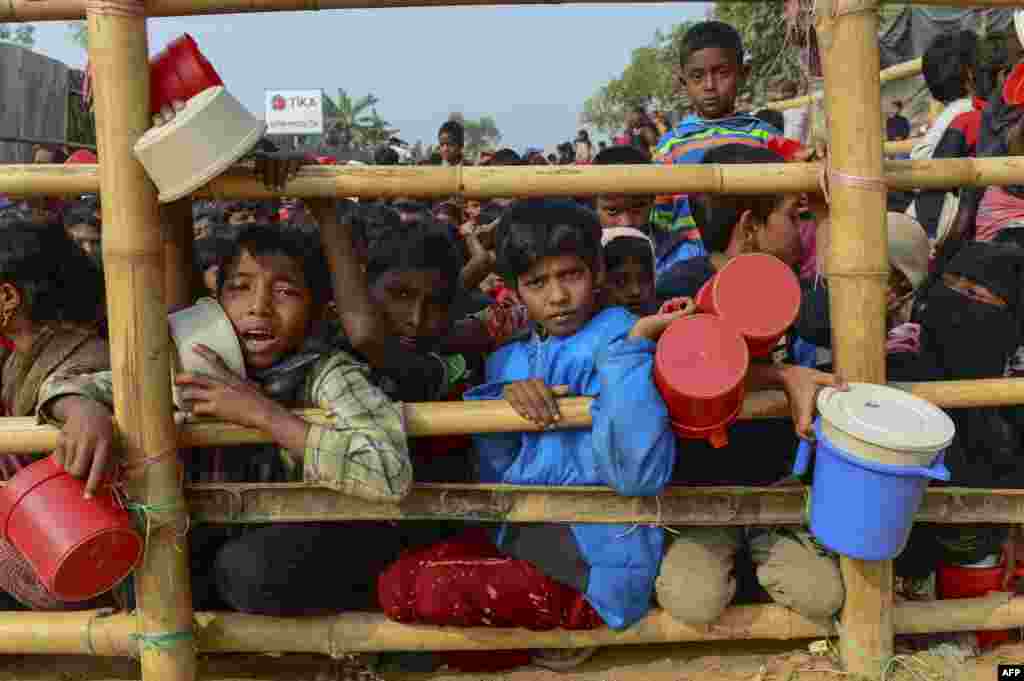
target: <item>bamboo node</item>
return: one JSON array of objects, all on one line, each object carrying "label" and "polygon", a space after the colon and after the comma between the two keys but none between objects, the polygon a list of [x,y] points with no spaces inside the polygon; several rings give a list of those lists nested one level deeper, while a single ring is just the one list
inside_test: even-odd
[{"label": "bamboo node", "polygon": [[83,633],[83,639],[86,647],[90,655],[98,656],[98,653],[94,646],[92,634],[92,625],[98,619],[109,617],[115,613],[115,608],[104,608],[97,610],[87,621]]},{"label": "bamboo node", "polygon": [[181,643],[188,641],[194,642],[196,637],[194,631],[190,630],[183,630],[179,631],[151,634],[145,634],[139,633],[131,634],[130,639],[138,642],[143,651],[150,650],[168,650]]},{"label": "bamboo node", "polygon": [[145,2],[138,0],[87,0],[86,5],[87,14],[129,17],[146,17],[146,12]]},{"label": "bamboo node", "polygon": [[827,204],[831,204],[830,186],[837,184],[864,190],[885,193],[889,190],[884,177],[867,177],[844,173],[834,170],[829,162],[822,169],[819,180],[820,188]]},{"label": "bamboo node", "polygon": [[877,0],[852,0],[848,2],[844,2],[844,0],[838,0],[832,3],[832,18],[836,19],[840,17],[867,12],[877,12],[878,8]]}]

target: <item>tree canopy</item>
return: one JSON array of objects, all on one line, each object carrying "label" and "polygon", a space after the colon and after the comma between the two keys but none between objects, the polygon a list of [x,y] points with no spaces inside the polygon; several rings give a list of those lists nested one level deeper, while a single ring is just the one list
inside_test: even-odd
[{"label": "tree canopy", "polygon": [[27,47],[32,47],[35,43],[34,35],[35,27],[30,24],[0,24],[0,41],[6,42],[10,42]]},{"label": "tree canopy", "polygon": [[[683,35],[696,21],[686,21],[674,25],[666,31],[657,30],[649,44],[632,50],[630,61],[621,74],[600,87],[584,104],[581,122],[608,134],[622,130],[629,108],[637,106],[680,114],[688,108],[689,101],[680,83],[680,45]],[[752,72],[740,97],[761,99],[782,80],[800,78],[801,74],[798,49],[788,43],[783,0],[770,0],[766,2],[719,2],[715,4],[712,17],[734,25],[742,36]]]}]

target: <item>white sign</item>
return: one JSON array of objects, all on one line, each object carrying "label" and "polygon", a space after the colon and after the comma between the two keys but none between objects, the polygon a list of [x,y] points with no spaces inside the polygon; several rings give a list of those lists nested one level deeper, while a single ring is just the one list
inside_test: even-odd
[{"label": "white sign", "polygon": [[322,91],[318,90],[268,90],[265,94],[265,119],[268,134],[305,135],[324,133]]}]

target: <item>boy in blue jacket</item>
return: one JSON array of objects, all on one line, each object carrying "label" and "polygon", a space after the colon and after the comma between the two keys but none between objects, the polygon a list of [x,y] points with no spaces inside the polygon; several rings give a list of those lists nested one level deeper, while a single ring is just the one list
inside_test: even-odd
[{"label": "boy in blue jacket", "polygon": [[[660,140],[654,156],[655,162],[667,165],[700,163],[707,149],[724,144],[744,144],[754,146],[766,146],[783,133],[755,116],[736,113],[736,98],[749,72],[749,66],[744,63],[744,50],[740,35],[731,25],[716,21],[696,23],[683,36],[681,52],[682,83],[696,112],[683,120],[675,130],[669,132]],[[694,222],[686,195],[658,196],[652,215],[656,238],[657,254],[656,268],[659,276],[674,264],[696,256],[706,255],[699,231]]]},{"label": "boy in blue jacket", "polygon": [[[544,200],[519,202],[504,214],[497,232],[497,264],[500,275],[514,285],[534,324],[532,330],[495,352],[487,362],[485,384],[466,393],[466,399],[504,399],[542,431],[475,436],[482,482],[533,485],[606,485],[627,496],[656,496],[671,478],[677,447],[666,408],[651,378],[656,338],[682,312],[639,319],[622,307],[600,308],[598,291],[603,278],[599,224],[593,214],[570,202]],[[623,630],[649,611],[665,537],[662,528],[607,524],[531,524],[502,526],[493,536],[481,531],[404,556],[384,573],[379,582],[379,598],[386,614],[394,620],[440,625],[588,629],[605,625]],[[569,394],[594,397],[591,430],[549,430],[560,418],[554,386],[566,386]]]}]

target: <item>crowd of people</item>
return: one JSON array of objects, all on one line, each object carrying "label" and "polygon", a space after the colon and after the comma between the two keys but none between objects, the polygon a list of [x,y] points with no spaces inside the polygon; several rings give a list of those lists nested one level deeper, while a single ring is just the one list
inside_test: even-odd
[{"label": "crowd of people", "polygon": [[[799,438],[811,438],[816,396],[822,386],[845,387],[831,369],[827,267],[828,205],[816,194],[631,196],[608,194],[586,199],[415,200],[194,202],[194,296],[215,298],[229,317],[243,349],[246,377],[235,375],[212,349],[198,348],[220,371],[175,378],[191,417],[216,419],[265,430],[274,444],[181,452],[187,481],[306,481],[373,502],[400,502],[415,482],[474,482],[556,486],[605,485],[626,496],[656,496],[670,485],[766,485],[788,480]],[[685,624],[710,625],[735,601],[775,601],[819,622],[833,619],[844,605],[844,586],[837,558],[804,527],[706,528],[581,524],[351,523],[192,527],[190,540],[194,606],[286,617],[378,609],[395,621],[436,625],[625,630],[657,604]],[[118,460],[103,304],[101,212],[96,198],[8,205],[0,219],[0,332],[5,342],[0,389],[5,416],[33,416],[62,428],[57,458],[94,493]],[[891,195],[888,219],[888,373],[892,380],[976,379],[1018,375],[1024,364],[1024,247],[1024,188],[1010,187]],[[737,422],[724,449],[677,437],[651,374],[657,340],[670,323],[692,312],[695,293],[731,259],[750,252],[773,255],[800,273],[802,298],[799,318],[770,359],[752,363],[746,389],[779,388],[788,396],[793,420]],[[748,71],[740,35],[728,24],[708,20],[687,30],[679,63],[694,112],[669,129],[664,116],[631,111],[626,133],[596,151],[585,134],[559,148],[563,161],[598,165],[803,163],[815,154],[762,117],[738,112],[735,101]],[[946,105],[914,157],[1020,154],[1024,109],[1003,100],[1000,84],[1021,51],[1015,35],[981,58],[975,34],[962,31],[938,38],[924,54],[924,76],[933,97]],[[994,488],[1024,486],[1020,408],[956,409],[957,437],[945,457],[954,485]],[[901,598],[935,598],[930,578],[939,563],[966,564],[1003,553],[1011,574],[1019,532],[1008,526],[918,525],[896,565]],[[501,400],[538,428],[531,432],[409,439],[403,417],[404,401]],[[106,605],[132,608],[131,590],[123,586],[89,603],[63,603],[46,590],[14,547],[0,540],[0,586],[11,609],[67,610]],[[505,651],[478,655],[404,656],[404,663],[482,669],[534,663],[564,669],[590,652]],[[591,429],[558,430],[562,395],[593,397]],[[465,164],[463,126],[448,120],[437,132],[440,163]],[[481,165],[506,166],[551,162],[537,149],[524,156],[504,148],[480,157]],[[263,169],[271,184],[284,187],[295,161],[270,154]],[[0,477],[15,475],[32,457],[3,456]],[[328,423],[308,423],[291,409],[323,407]]]}]

